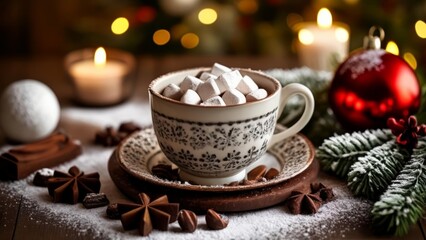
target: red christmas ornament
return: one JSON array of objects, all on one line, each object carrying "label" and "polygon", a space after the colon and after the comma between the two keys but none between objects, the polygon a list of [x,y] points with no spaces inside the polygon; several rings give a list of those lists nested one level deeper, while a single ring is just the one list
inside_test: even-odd
[{"label": "red christmas ornament", "polygon": [[388,117],[402,118],[406,119],[411,115],[416,113],[419,109],[421,97],[421,88],[418,80],[412,68],[400,57],[387,52],[380,48],[380,41],[384,36],[383,30],[380,28],[380,38],[373,35],[376,28],[371,28],[369,34],[364,41],[364,49],[358,50],[354,52],[339,66],[331,83],[329,94],[329,99],[330,105],[338,120],[346,130],[362,130],[374,128],[385,128]]}]

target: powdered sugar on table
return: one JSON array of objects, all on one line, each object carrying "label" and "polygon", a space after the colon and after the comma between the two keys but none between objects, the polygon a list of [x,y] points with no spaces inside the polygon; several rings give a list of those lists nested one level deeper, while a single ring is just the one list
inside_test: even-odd
[{"label": "powdered sugar on table", "polygon": [[[361,228],[366,228],[369,224],[368,217],[373,203],[352,196],[343,181],[321,179],[325,184],[333,188],[336,199],[322,206],[317,214],[311,215],[292,215],[281,205],[262,210],[229,214],[230,222],[226,229],[218,231],[208,230],[203,216],[198,217],[199,226],[194,233],[182,233],[177,222],[171,224],[168,231],[162,232],[155,229],[147,238],[154,239],[313,239],[320,239],[333,237],[344,238],[346,233],[355,231]],[[132,120],[143,126],[151,125],[149,105],[140,101],[132,101],[122,105],[107,109],[83,109],[72,107],[63,109],[60,126],[74,138],[80,139],[83,145],[83,154],[74,160],[56,167],[57,170],[67,171],[70,166],[77,165],[84,173],[99,172],[102,185],[101,192],[105,192],[111,203],[125,198],[115,186],[110,178],[107,168],[107,162],[114,149],[97,146],[92,143],[96,131],[108,125],[118,126],[120,122]],[[46,188],[38,187],[32,184],[33,174],[26,179],[13,182],[0,182],[0,191],[19,201],[22,195],[21,208],[26,208],[35,214],[25,216],[40,226],[47,225],[69,228],[82,236],[89,236],[99,239],[141,239],[136,230],[130,231],[124,231],[119,220],[108,219],[106,215],[106,207],[90,209],[85,209],[82,204],[71,205],[52,202]],[[0,201],[0,209],[8,208],[3,201]],[[0,214],[0,222],[4,222],[4,216]],[[4,151],[9,147],[5,146],[0,151]],[[41,220],[39,216],[44,216]]]}]

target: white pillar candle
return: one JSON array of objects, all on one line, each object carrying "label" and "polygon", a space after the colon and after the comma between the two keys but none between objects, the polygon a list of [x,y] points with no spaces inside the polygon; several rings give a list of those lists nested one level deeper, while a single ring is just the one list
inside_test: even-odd
[{"label": "white pillar candle", "polygon": [[297,48],[300,64],[316,70],[321,70],[334,71],[338,64],[344,60],[347,57],[349,48],[349,29],[347,25],[340,23],[332,23],[332,16],[328,9],[324,8],[318,12],[317,23],[309,22],[298,24],[295,27],[298,32],[298,39]]},{"label": "white pillar candle", "polygon": [[123,97],[122,85],[123,85],[124,76],[128,71],[127,65],[123,62],[115,60],[106,60],[106,51],[102,48],[98,48],[93,59],[82,60],[74,63],[69,67],[69,72],[73,79],[75,84],[77,96],[80,102],[96,105],[106,105],[119,102]]}]

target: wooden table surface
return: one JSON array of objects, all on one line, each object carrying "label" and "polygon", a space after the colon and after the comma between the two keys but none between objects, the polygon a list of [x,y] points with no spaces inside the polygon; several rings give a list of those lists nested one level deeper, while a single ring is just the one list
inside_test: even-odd
[{"label": "wooden table surface", "polygon": [[[59,229],[57,224],[48,225],[44,224],[39,224],[40,220],[45,221],[48,216],[42,212],[35,212],[30,208],[31,204],[23,204],[23,198],[19,194],[6,192],[0,190],[0,239],[4,240],[11,239],[94,239],[89,230],[86,234],[76,234],[74,230],[62,225]],[[142,56],[137,58],[136,77],[139,88],[146,88],[151,80],[160,75],[172,71],[192,67],[211,66],[215,61],[230,66],[257,69],[286,68],[298,67],[297,61],[280,58],[254,57],[246,57],[242,56],[236,57],[220,56],[216,57],[188,56],[165,56],[161,57],[147,56]],[[22,79],[36,79],[46,83],[57,94],[62,106],[72,104],[70,100],[72,93],[71,83],[67,80],[63,66],[63,59],[60,57],[37,57],[35,58],[0,58],[0,91],[3,91],[6,86],[11,82]],[[372,234],[371,229],[363,229],[352,232],[345,233],[345,239],[387,239],[391,237],[383,236],[379,237]],[[421,229],[426,229],[426,220],[423,218],[420,222],[412,227],[408,235],[401,238],[391,238],[394,239],[425,239]],[[321,173],[320,178],[329,178],[331,177]],[[0,144],[4,144],[3,139]],[[51,222],[55,219],[49,219]]]}]

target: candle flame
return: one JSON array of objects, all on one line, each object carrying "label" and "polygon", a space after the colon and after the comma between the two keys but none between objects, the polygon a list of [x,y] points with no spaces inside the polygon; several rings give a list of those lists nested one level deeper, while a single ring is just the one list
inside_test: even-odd
[{"label": "candle flame", "polygon": [[318,13],[317,16],[317,23],[320,28],[330,28],[332,25],[332,16],[330,11],[326,8],[321,8]]},{"label": "candle flame", "polygon": [[96,66],[104,66],[106,62],[106,52],[104,48],[103,47],[99,47],[95,52],[94,57],[94,62]]}]

